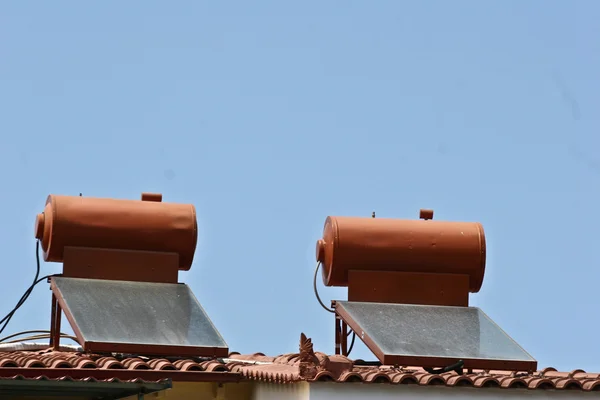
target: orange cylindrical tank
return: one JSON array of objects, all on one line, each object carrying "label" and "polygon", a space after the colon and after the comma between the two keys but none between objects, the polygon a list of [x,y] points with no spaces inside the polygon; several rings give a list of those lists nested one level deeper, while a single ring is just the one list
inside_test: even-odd
[{"label": "orange cylindrical tank", "polygon": [[329,216],[326,220],[322,239],[317,242],[317,261],[322,262],[324,283],[328,286],[348,286],[348,270],[360,270],[467,274],[470,279],[470,291],[474,293],[479,291],[483,282],[485,269],[486,251],[484,230],[480,223],[425,220],[410,220],[352,217],[337,217]]},{"label": "orange cylindrical tank", "polygon": [[163,252],[170,252],[179,254],[179,270],[189,270],[192,264],[197,240],[197,225],[195,207],[190,204],[163,203],[161,194],[148,194],[144,193],[141,200],[127,200],[73,196],[49,195],[43,213],[37,215],[35,227],[35,237],[41,241],[45,261],[62,262],[65,246]]}]

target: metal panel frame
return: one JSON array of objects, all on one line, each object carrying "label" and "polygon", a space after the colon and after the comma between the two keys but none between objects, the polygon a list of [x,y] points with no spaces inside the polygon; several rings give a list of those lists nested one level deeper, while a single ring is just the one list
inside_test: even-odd
[{"label": "metal panel frame", "polygon": [[[346,325],[355,332],[357,337],[361,339],[368,348],[372,351],[382,364],[387,365],[431,367],[429,368],[444,367],[456,363],[459,359],[447,357],[416,356],[408,355],[400,355],[388,354],[383,351],[369,335],[362,330],[360,324],[352,318],[350,314],[344,309],[343,305],[336,301],[332,301],[332,306],[335,310],[336,318],[336,355],[340,350],[343,355],[347,355],[346,341]],[[504,370],[526,371],[533,372],[537,370],[537,361],[513,360],[502,360],[471,358],[462,358],[465,369]],[[340,321],[341,321],[342,329],[338,328]]]},{"label": "metal panel frame", "polygon": [[226,357],[230,354],[228,347],[188,346],[180,346],[136,343],[122,343],[95,341],[86,341],[73,316],[60,290],[57,286],[54,279],[50,277],[50,285],[52,292],[51,336],[51,345],[55,350],[59,349],[60,342],[61,318],[61,313],[63,311],[80,344],[86,352],[108,353],[112,353],[116,352],[121,353],[138,354],[158,356],[206,357]]}]

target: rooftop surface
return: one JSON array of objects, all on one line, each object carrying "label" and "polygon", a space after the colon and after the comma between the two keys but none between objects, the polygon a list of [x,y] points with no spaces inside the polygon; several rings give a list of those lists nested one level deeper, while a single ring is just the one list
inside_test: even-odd
[{"label": "rooftop surface", "polygon": [[285,384],[300,382],[359,382],[373,384],[412,384],[424,386],[441,385],[455,387],[495,388],[518,389],[600,391],[600,373],[588,373],[582,370],[560,372],[551,367],[531,373],[518,371],[464,370],[462,374],[455,372],[433,373],[419,367],[384,366],[352,359],[339,355],[328,355],[313,351],[311,341],[302,336],[300,352],[271,357],[260,353],[244,355],[232,352],[227,358],[219,359],[186,358],[172,359],[121,355],[108,356],[58,351],[50,349],[38,351],[19,351],[0,353],[0,378],[25,379],[52,379],[144,381],[158,381],[162,379],[171,379],[175,381],[216,382],[233,382],[249,380]]}]

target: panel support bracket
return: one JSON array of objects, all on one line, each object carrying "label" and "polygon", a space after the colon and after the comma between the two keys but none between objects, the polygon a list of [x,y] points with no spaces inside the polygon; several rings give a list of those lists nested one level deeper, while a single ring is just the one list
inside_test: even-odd
[{"label": "panel support bracket", "polygon": [[348,275],[348,301],[387,303],[451,306],[458,306],[467,307],[469,303],[469,276],[460,274],[417,273],[411,272],[377,271],[349,270]]},{"label": "panel support bracket", "polygon": [[175,253],[140,251],[66,246],[64,250],[63,271],[63,277],[97,279],[165,283],[178,283],[179,255]]}]

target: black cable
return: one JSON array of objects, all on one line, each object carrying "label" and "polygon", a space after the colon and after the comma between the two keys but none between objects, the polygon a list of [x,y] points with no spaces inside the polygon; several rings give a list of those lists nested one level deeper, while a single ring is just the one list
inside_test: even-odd
[{"label": "black cable", "polygon": [[0,323],[5,322],[3,326],[0,330],[0,333],[5,329],[8,323],[16,311],[25,301],[29,296],[32,290],[32,287],[38,279],[40,270],[39,249],[39,241],[36,241],[36,274],[32,285],[28,288],[12,311],[0,321]]},{"label": "black cable", "polygon": [[380,361],[367,361],[359,359],[357,359],[353,361],[354,365],[359,366],[374,366],[378,367],[383,365],[382,364]]},{"label": "black cable", "polygon": [[322,307],[324,309],[329,312],[334,313],[336,311],[326,306],[321,299],[318,293],[317,286],[317,276],[320,265],[321,267],[321,262],[317,262],[314,274],[313,282],[313,286],[314,292],[318,301]]},{"label": "black cable", "polygon": [[16,312],[24,303],[32,292],[35,286],[39,283],[49,278],[54,275],[49,275],[39,278],[40,270],[39,244],[39,241],[36,241],[36,272],[35,277],[33,282],[25,292],[20,299],[16,306],[1,320],[0,319],[0,324],[4,323],[0,329],[0,333],[2,333]]},{"label": "black cable", "polygon": [[[36,274],[32,285],[28,288],[19,301],[13,310],[5,317],[0,321],[0,323],[4,322],[7,318],[10,319],[14,313],[24,302],[32,291],[32,286],[34,286],[38,279],[40,271],[39,247],[39,241],[36,241]],[[6,323],[0,331],[1,332],[3,331],[7,323]]]},{"label": "black cable", "polygon": [[34,287],[39,283],[52,277],[57,275],[47,275],[43,277],[36,280],[27,290],[23,295],[17,304],[10,313],[6,315],[0,322],[0,323],[4,322],[4,325],[0,329],[0,333],[2,333],[16,312],[24,303],[32,292]]},{"label": "black cable", "polygon": [[353,348],[355,341],[356,335],[354,331],[352,331],[353,336],[352,337],[351,341],[350,346],[347,352],[347,356],[349,356]]},{"label": "black cable", "polygon": [[456,372],[458,375],[462,375],[463,373],[464,360],[460,360],[459,361],[451,365],[447,366],[443,368],[433,369],[435,368],[427,368],[429,367],[424,368],[425,371],[431,374],[439,374],[452,371]]}]

